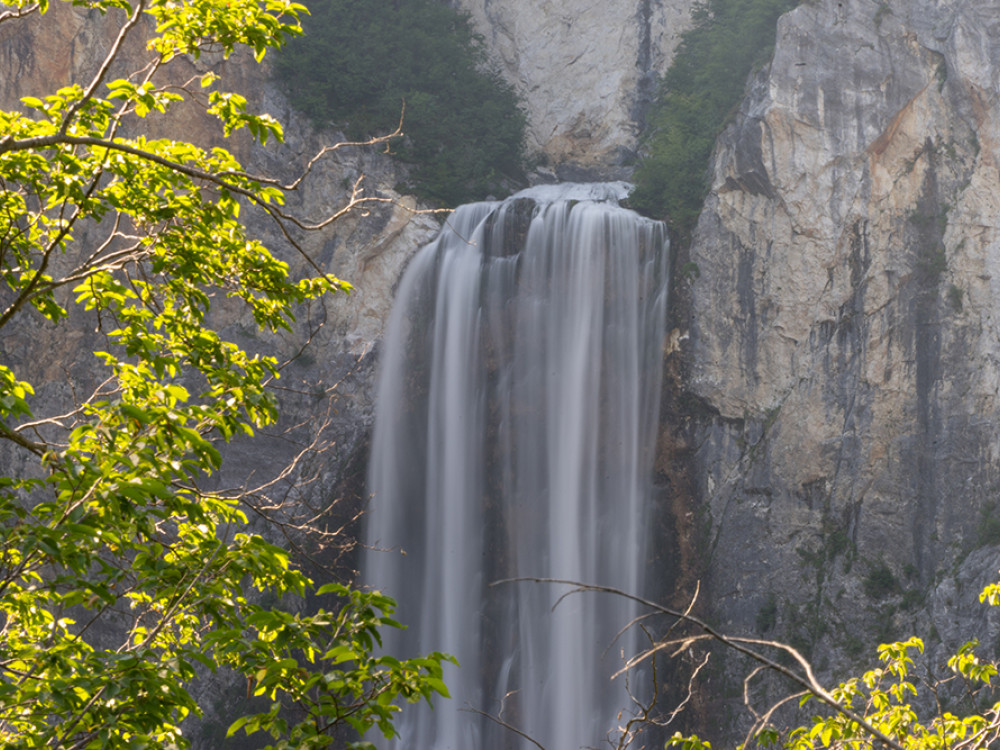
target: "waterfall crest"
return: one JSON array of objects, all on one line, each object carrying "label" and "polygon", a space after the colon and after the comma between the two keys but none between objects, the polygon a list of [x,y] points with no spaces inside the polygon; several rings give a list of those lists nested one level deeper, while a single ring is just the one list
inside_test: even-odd
[{"label": "waterfall crest", "polygon": [[628,602],[594,594],[572,595],[553,608],[566,587],[524,582],[489,586],[493,581],[518,577],[563,578],[642,592],[650,513],[648,500],[658,412],[667,289],[667,241],[664,226],[617,206],[628,187],[623,183],[532,187],[501,203],[476,203],[458,208],[437,238],[414,257],[401,283],[382,350],[369,485],[372,496],[362,565],[364,581],[396,598],[406,631],[388,635],[387,652],[407,656],[439,649],[456,655],[462,666],[445,672],[452,700],[439,700],[434,710],[406,708],[398,747],[408,750],[488,750],[532,745],[466,706],[500,717],[552,750],[599,745],[616,730],[618,712],[629,704],[622,678],[609,680],[636,646],[633,636],[614,637],[636,612]]}]

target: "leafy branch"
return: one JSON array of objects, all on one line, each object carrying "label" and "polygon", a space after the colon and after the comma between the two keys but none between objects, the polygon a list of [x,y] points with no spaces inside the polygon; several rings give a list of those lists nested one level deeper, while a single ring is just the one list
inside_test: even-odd
[{"label": "leafy branch", "polygon": [[[201,712],[191,689],[209,671],[232,670],[270,700],[270,710],[246,715],[237,724],[302,748],[324,747],[343,725],[392,736],[399,703],[448,694],[441,678],[442,653],[404,660],[375,653],[382,629],[398,627],[391,598],[336,583],[317,584],[279,547],[252,530],[247,512],[267,521],[274,536],[312,533],[317,510],[293,511],[291,489],[314,480],[304,466],[328,448],[321,418],[308,426],[312,436],[276,471],[228,492],[213,486],[223,462],[222,444],[278,426],[278,357],[248,351],[212,327],[220,305],[245,311],[261,331],[300,333],[295,317],[330,293],[351,288],[311,259],[297,232],[319,230],[355,211],[390,201],[355,182],[343,204],[321,221],[309,221],[281,207],[320,161],[347,144],[323,148],[291,183],[250,173],[226,149],[141,135],[169,122],[177,102],[195,98],[228,135],[245,127],[257,144],[282,138],[281,126],[267,114],[253,114],[239,94],[212,90],[205,98],[169,81],[177,56],[250,47],[257,58],[299,32],[298,17],[303,7],[288,0],[91,0],[115,40],[92,72],[78,75],[89,83],[22,99],[23,111],[0,111],[0,325],[13,338],[67,332],[87,321],[102,344],[91,372],[73,378],[66,399],[36,398],[67,336],[36,360],[0,361],[0,626],[0,744],[9,748],[188,747],[181,722]],[[297,276],[240,218],[247,206],[273,221],[307,273]],[[132,75],[108,82],[109,72],[123,64],[127,39],[149,28],[156,23]],[[0,17],[5,24],[61,8],[15,0]],[[306,595],[334,601],[335,610],[300,611]],[[220,80],[214,72],[200,77],[203,91]],[[352,145],[374,148],[392,135]],[[310,319],[305,343],[316,331]]]}]

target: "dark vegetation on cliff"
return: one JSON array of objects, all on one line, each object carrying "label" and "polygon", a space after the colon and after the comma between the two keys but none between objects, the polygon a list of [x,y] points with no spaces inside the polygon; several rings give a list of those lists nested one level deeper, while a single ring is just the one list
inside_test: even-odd
[{"label": "dark vegetation on cliff", "polygon": [[769,59],[773,50],[778,16],[798,5],[800,0],[705,0],[693,10],[694,26],[684,34],[671,66],[661,81],[658,96],[649,118],[642,157],[634,178],[636,186],[630,198],[631,207],[646,215],[667,220],[673,235],[684,243],[690,237],[709,187],[709,161],[716,138],[733,115],[743,96],[748,74]]},{"label": "dark vegetation on cliff", "polygon": [[467,17],[436,0],[327,0],[310,4],[311,15],[303,19],[304,36],[292,41],[279,55],[274,71],[286,87],[292,104],[319,124],[344,128],[352,138],[386,134],[395,130],[405,101],[404,137],[392,143],[392,153],[411,167],[409,184],[402,186],[405,191],[452,206],[492,194],[506,194],[505,185],[522,178],[525,117],[514,89],[490,68],[481,38],[475,34]]}]

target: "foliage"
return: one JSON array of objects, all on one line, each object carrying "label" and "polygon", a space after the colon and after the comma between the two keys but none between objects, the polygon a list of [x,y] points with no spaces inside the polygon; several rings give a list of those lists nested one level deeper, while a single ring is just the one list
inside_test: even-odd
[{"label": "foliage", "polygon": [[[916,677],[916,658],[923,654],[924,644],[919,638],[913,637],[908,640],[879,646],[877,666],[827,692],[820,687],[806,664],[802,662],[810,689],[781,701],[763,715],[755,713],[755,722],[744,746],[781,746],[789,750],[816,750],[820,748],[859,750],[881,747],[896,750],[952,750],[994,747],[1000,738],[1000,706],[995,689],[998,665],[979,656],[977,639],[965,643],[947,660],[947,673],[935,675],[933,670],[925,665],[926,673]],[[790,730],[780,730],[774,719],[777,709],[797,697],[800,709],[818,700],[826,705],[805,724]],[[677,732],[668,743],[668,748],[703,750],[711,744],[695,735],[687,736]],[[1000,584],[990,584],[980,594],[980,601],[996,606],[1000,601]],[[756,641],[760,644],[788,648],[778,644]]]},{"label": "foliage", "polygon": [[979,517],[976,529],[976,546],[980,547],[1000,544],[1000,517],[996,515],[997,508],[994,503],[989,503],[980,510]]},{"label": "foliage", "polygon": [[961,313],[963,308],[964,289],[954,284],[951,284],[948,289],[947,296],[948,301],[954,312]]},{"label": "foliage", "polygon": [[758,611],[755,621],[756,628],[760,633],[765,633],[773,629],[777,623],[778,607],[778,603],[776,595],[772,592],[768,596],[764,603]]},{"label": "foliage", "polygon": [[[878,648],[880,666],[841,684],[831,694],[843,705],[858,711],[880,735],[873,736],[869,730],[841,712],[815,717],[809,725],[797,728],[788,734],[783,744],[790,750],[810,750],[821,747],[843,747],[860,748],[883,744],[901,748],[929,748],[990,747],[1000,735],[1000,704],[994,704],[984,711],[973,707],[961,716],[943,708],[936,699],[929,710],[921,710],[918,687],[911,676],[914,669],[913,655],[923,653],[923,642],[915,637],[906,641],[883,645]],[[947,662],[952,674],[964,680],[970,695],[989,694],[992,681],[997,675],[996,664],[982,661],[976,654],[977,640],[963,645]]]},{"label": "foliage", "polygon": [[404,140],[393,145],[393,153],[413,166],[410,191],[452,206],[504,191],[505,183],[522,177],[525,118],[513,89],[488,67],[482,40],[474,33],[467,18],[438,0],[320,0],[304,22],[305,36],[290,43],[278,57],[275,69],[279,79],[285,82],[294,105],[318,122],[346,127],[352,137],[391,132],[397,125],[405,101]]},{"label": "foliage", "polygon": [[692,231],[708,189],[709,162],[715,139],[732,116],[743,94],[748,74],[768,59],[773,48],[778,15],[798,5],[799,0],[703,0],[693,11],[694,26],[684,33],[671,66],[661,81],[659,94],[649,118],[643,156],[634,178],[636,187],[630,197],[631,206],[645,215],[666,219],[676,236],[686,241]]},{"label": "foliage", "polygon": [[[291,329],[296,305],[348,286],[331,275],[297,278],[239,223],[240,208],[261,210],[287,232],[295,219],[282,211],[285,188],[273,180],[248,174],[227,150],[124,133],[163,132],[158,124],[180,100],[201,101],[227,134],[245,127],[259,142],[282,138],[281,126],[267,115],[250,114],[242,96],[212,89],[219,77],[211,72],[182,86],[165,86],[165,70],[182,54],[197,58],[204,49],[228,55],[240,45],[249,46],[257,59],[297,31],[300,6],[288,0],[89,0],[86,5],[117,25],[118,37],[89,82],[22,99],[22,111],[0,111],[0,329],[86,322],[104,336],[94,369],[104,368],[106,379],[66,408],[37,399],[24,373],[33,363],[0,362],[0,436],[11,458],[0,485],[0,744],[9,748],[102,748],[187,747],[179,723],[200,710],[190,692],[200,673],[224,666],[243,676],[254,693],[269,698],[269,708],[234,725],[271,732],[282,747],[322,747],[341,724],[393,734],[394,699],[416,700],[444,693],[440,654],[409,661],[374,655],[381,628],[396,627],[390,598],[329,583],[317,591],[340,597],[340,609],[307,615],[259,604],[267,599],[289,607],[315,587],[282,550],[249,530],[243,496],[203,488],[222,460],[218,444],[273,423],[278,413],[270,386],[279,374],[275,358],[247,352],[209,327],[213,301],[243,305],[263,330]],[[146,66],[126,78],[105,80],[127,39],[155,25]],[[0,11],[0,24],[36,23],[49,1],[12,0]]]}]

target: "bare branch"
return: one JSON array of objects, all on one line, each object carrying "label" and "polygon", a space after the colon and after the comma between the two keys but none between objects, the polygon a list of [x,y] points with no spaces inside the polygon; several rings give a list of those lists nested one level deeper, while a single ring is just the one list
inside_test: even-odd
[{"label": "bare branch", "polygon": [[[571,591],[563,595],[560,600],[571,594],[590,592],[610,593],[644,605],[658,612],[684,621],[702,630],[704,635],[683,639],[681,643],[688,644],[701,640],[715,640],[784,676],[814,695],[835,711],[855,722],[878,741],[894,750],[905,750],[904,746],[878,729],[862,716],[835,699],[816,679],[811,664],[793,647],[777,641],[731,636],[722,633],[704,621],[696,617],[613,587],[587,584],[576,581],[548,578],[520,577],[495,581],[489,586],[518,582],[529,582],[567,585],[573,587]],[[802,675],[756,650],[752,646],[761,646],[785,652],[801,667]]]},{"label": "bare branch", "polygon": [[40,457],[45,455],[48,450],[48,446],[43,443],[32,441],[26,438],[18,432],[10,428],[6,425],[0,422],[0,437],[3,437],[28,450]]},{"label": "bare branch", "polygon": [[[649,658],[654,657],[657,652],[671,645],[667,640],[676,627],[692,612],[700,592],[700,581],[696,582],[695,590],[687,607],[684,612],[682,617],[675,619],[661,639],[659,643],[635,656],[629,659],[621,670],[612,675],[612,679],[616,678],[621,674],[633,668]],[[623,631],[639,620],[638,616],[621,630]]]},{"label": "bare branch", "polygon": [[21,19],[38,11],[40,7],[40,3],[36,2],[21,8],[17,8],[0,13],[0,24],[10,20]]},{"label": "bare branch", "polygon": [[696,665],[689,679],[686,696],[671,712],[667,720],[664,725],[669,725],[680,713],[690,701],[694,694],[694,685],[699,673],[708,663],[711,655],[706,653],[701,662]]},{"label": "bare branch", "polygon": [[78,136],[60,133],[21,139],[7,139],[0,142],[0,154],[14,151],[35,150],[60,145],[82,145],[106,149],[129,154],[193,178],[210,182],[238,194],[251,197],[252,191],[224,179],[217,173],[189,166],[183,163],[167,159],[153,152],[138,148],[112,139],[93,136]]},{"label": "bare branch", "polygon": [[114,393],[116,389],[103,390],[115,381],[115,377],[109,377],[99,384],[87,398],[68,412],[22,423],[13,430],[17,434],[30,430],[39,436],[39,444],[52,447],[58,444],[48,441],[42,440],[39,430],[44,427],[57,427],[64,430],[69,429],[64,423],[69,420],[77,418],[84,411],[86,407],[100,397],[107,397]]},{"label": "bare branch", "polygon": [[[323,147],[307,164],[302,173],[292,182],[286,184],[277,179],[259,175],[254,175],[244,172],[226,171],[219,174],[223,176],[235,176],[255,181],[265,185],[278,187],[285,191],[295,191],[309,175],[316,164],[325,156],[347,147],[369,147],[385,143],[402,136],[403,114],[398,125],[393,132],[386,135],[373,137],[363,141],[346,141]],[[405,104],[403,112],[405,115]]]},{"label": "bare branch", "polygon": [[535,745],[540,750],[546,750],[546,748],[533,738],[521,730],[500,718],[481,710],[471,706],[466,706],[463,710],[478,714],[492,721]]},{"label": "bare branch", "polygon": [[792,701],[800,699],[809,694],[808,691],[794,693],[779,700],[768,708],[766,712],[762,715],[757,712],[752,704],[750,693],[752,679],[768,669],[762,664],[750,672],[744,679],[744,704],[754,718],[754,722],[748,731],[742,747],[748,747],[752,738],[761,730],[768,726],[773,715],[782,706]]}]

